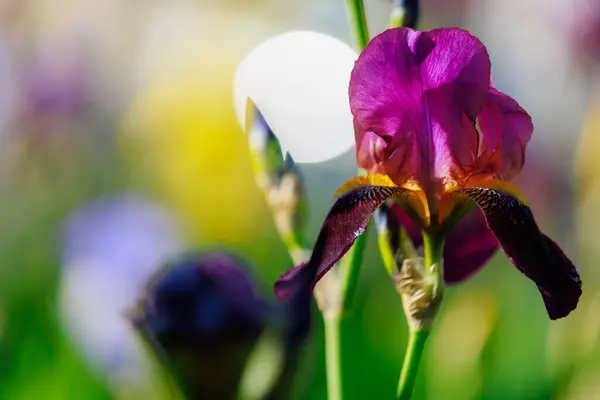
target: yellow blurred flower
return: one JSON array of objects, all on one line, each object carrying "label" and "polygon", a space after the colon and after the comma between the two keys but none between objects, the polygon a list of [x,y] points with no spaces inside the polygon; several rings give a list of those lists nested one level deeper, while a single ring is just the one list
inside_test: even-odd
[{"label": "yellow blurred flower", "polygon": [[136,179],[152,186],[165,201],[169,203],[194,232],[211,241],[234,243],[243,242],[256,232],[262,221],[269,219],[262,195],[256,187],[250,164],[247,138],[239,126],[234,113],[232,102],[232,79],[237,61],[234,57],[207,51],[202,58],[155,74],[133,103],[126,118],[122,140],[122,147]]},{"label": "yellow blurred flower", "polygon": [[580,199],[585,200],[586,195],[594,189],[600,182],[600,158],[598,154],[600,150],[600,92],[590,102],[580,135],[578,150],[576,156],[576,174],[580,191]]},{"label": "yellow blurred flower", "polygon": [[597,245],[597,238],[600,232],[600,189],[600,92],[591,100],[580,135],[575,164],[575,174],[577,181],[578,199],[579,203],[577,208],[578,216],[578,232],[580,248],[583,257],[581,262],[586,263],[595,261],[600,255],[600,249]]}]

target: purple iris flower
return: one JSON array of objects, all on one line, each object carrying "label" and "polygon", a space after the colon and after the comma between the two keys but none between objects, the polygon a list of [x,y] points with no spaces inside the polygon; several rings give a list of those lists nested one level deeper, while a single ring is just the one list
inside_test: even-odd
[{"label": "purple iris flower", "polygon": [[354,119],[358,164],[368,172],[367,176],[353,178],[337,191],[340,195],[326,218],[309,261],[285,273],[274,286],[279,300],[288,301],[307,287],[312,287],[350,248],[358,236],[363,233],[375,210],[390,198],[398,204],[400,221],[411,231],[419,230],[433,236],[446,236],[444,271],[447,282],[459,281],[471,275],[492,255],[498,242],[516,268],[537,285],[551,319],[567,316],[577,305],[581,292],[581,282],[575,267],[554,241],[541,232],[525,199],[509,181],[519,173],[524,163],[526,146],[533,132],[531,117],[515,100],[497,90],[491,82],[491,65],[488,53],[482,42],[468,32],[457,28],[421,32],[406,28],[393,28],[374,38],[360,55],[352,72],[349,87],[350,106]]},{"label": "purple iris flower", "polygon": [[133,318],[134,323],[164,350],[175,367],[182,376],[187,390],[193,399],[225,399],[234,398],[238,389],[239,379],[246,366],[246,362],[260,335],[267,326],[283,328],[282,334],[285,341],[283,351],[286,355],[284,368],[294,369],[297,350],[309,330],[304,315],[308,313],[310,302],[301,297],[302,304],[293,304],[286,310],[268,304],[258,293],[249,273],[249,269],[244,260],[224,251],[211,251],[202,253],[192,252],[176,258],[150,280],[144,297],[139,303],[139,308]]},{"label": "purple iris flower", "polygon": [[135,323],[162,347],[183,379],[191,398],[199,399],[208,398],[220,399],[235,397],[239,378],[244,368],[245,361],[268,321],[264,312],[266,304],[260,298],[246,272],[242,261],[224,252],[211,252],[204,254],[188,254],[170,263],[152,279],[140,304],[139,315],[134,317]]}]

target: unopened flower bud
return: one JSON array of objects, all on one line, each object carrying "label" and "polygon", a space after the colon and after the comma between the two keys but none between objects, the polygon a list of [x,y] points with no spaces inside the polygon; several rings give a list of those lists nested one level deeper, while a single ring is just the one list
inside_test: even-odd
[{"label": "unopened flower bud", "polygon": [[416,257],[397,261],[402,264],[399,272],[395,274],[393,278],[398,292],[401,296],[405,314],[411,328],[417,330],[429,330],[438,311],[443,295],[443,286],[439,281],[439,274],[435,273],[435,269],[441,268],[441,265],[434,265],[426,268],[423,257]]},{"label": "unopened flower bud", "polygon": [[302,233],[305,225],[306,196],[304,183],[301,174],[288,152],[284,158],[281,149],[280,143],[261,114],[252,101],[248,98],[246,121],[246,128],[249,138],[252,161],[257,183],[265,194],[268,206],[273,214],[276,227],[282,239],[290,251],[296,251],[300,245]]},{"label": "unopened flower bud", "polygon": [[134,325],[161,348],[166,355],[176,375],[180,376],[192,398],[235,398],[238,382],[249,354],[266,325],[270,309],[256,294],[251,281],[243,269],[241,262],[232,256],[222,253],[210,253],[202,255],[194,254],[185,256],[171,264],[149,284],[145,298],[141,300],[132,318]]}]

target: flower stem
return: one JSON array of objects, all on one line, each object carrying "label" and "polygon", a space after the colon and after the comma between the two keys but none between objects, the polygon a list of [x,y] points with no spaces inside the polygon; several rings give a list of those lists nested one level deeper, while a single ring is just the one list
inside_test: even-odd
[{"label": "flower stem", "polygon": [[341,302],[341,311],[344,312],[350,309],[351,307],[355,291],[358,282],[358,278],[368,231],[367,231],[358,237],[354,244],[347,254],[341,262],[338,268],[338,274],[340,282],[340,292],[342,297]]},{"label": "flower stem", "polygon": [[443,235],[432,234],[424,232],[423,235],[424,257],[424,264],[430,274],[434,275],[438,290],[443,289],[443,274],[442,263],[444,239]]},{"label": "flower stem", "polygon": [[[420,363],[426,340],[429,334],[430,327],[417,326],[409,322],[410,334],[406,352],[399,380],[397,392],[397,399],[406,400],[411,398]],[[432,277],[433,284],[431,297],[441,299],[443,292],[443,279],[442,258],[443,252],[444,236],[435,233],[423,232],[424,258],[425,273]]]},{"label": "flower stem", "polygon": [[395,0],[390,17],[390,28],[403,27],[415,28],[417,24],[419,15],[419,0]]},{"label": "flower stem", "polygon": [[[333,313],[328,312],[324,313],[326,349],[326,367],[328,394],[328,400],[342,400],[344,397],[342,373],[342,320],[344,312],[350,308],[356,288],[366,240],[366,232],[355,240],[356,241],[348,253],[340,263],[337,270],[339,282],[340,307]],[[365,48],[370,39],[367,24],[363,0],[346,0],[349,23],[354,36],[355,45],[359,51]]]},{"label": "flower stem", "polygon": [[408,400],[411,398],[421,358],[429,331],[416,329],[418,330],[411,330],[407,349],[397,389],[397,400]]},{"label": "flower stem", "polygon": [[358,50],[364,49],[370,40],[367,24],[364,5],[362,0],[346,0],[349,22],[353,33],[356,46]]},{"label": "flower stem", "polygon": [[326,368],[327,382],[328,400],[342,400],[344,397],[342,375],[342,367],[343,367],[341,350],[342,346],[341,314],[339,315],[333,315],[325,316],[324,320],[325,324],[326,354]]}]

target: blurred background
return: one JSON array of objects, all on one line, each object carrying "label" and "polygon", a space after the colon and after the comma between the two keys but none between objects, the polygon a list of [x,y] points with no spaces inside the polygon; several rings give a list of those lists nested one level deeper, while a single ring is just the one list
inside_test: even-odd
[{"label": "blurred background", "polygon": [[[273,302],[272,283],[292,265],[252,174],[247,140],[235,119],[232,97],[233,75],[238,64],[252,48],[274,34],[297,29],[318,31],[351,43],[343,0],[130,0],[39,0],[35,1],[6,0],[0,1],[0,306],[0,400],[59,399],[161,399],[144,349],[125,316],[144,292],[147,280],[170,258],[185,249],[224,249],[242,258],[261,298]],[[421,29],[456,25],[470,30],[486,44],[492,57],[494,84],[518,100],[532,116],[537,130],[527,152],[528,160],[517,182],[529,199],[540,226],[562,246],[578,266],[585,286],[579,307],[568,319],[550,323],[536,289],[499,253],[485,269],[463,285],[449,288],[422,364],[414,399],[600,399],[600,271],[595,266],[600,257],[600,86],[600,3],[596,0],[422,0]],[[408,335],[400,301],[385,271],[371,231],[352,315],[348,319],[346,382],[351,399],[393,398]],[[309,210],[308,237],[312,242],[331,203],[332,192],[357,171],[352,150],[324,163],[299,165],[308,188]],[[326,399],[324,344],[321,317],[315,312],[313,327],[289,398]],[[390,0],[365,0],[372,35],[385,29],[391,6]]]}]

